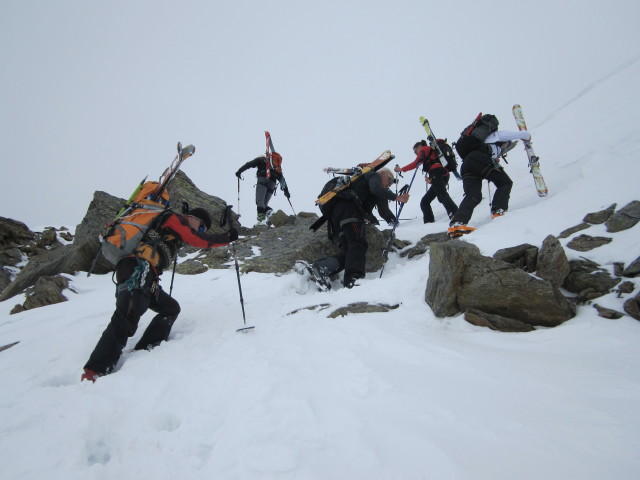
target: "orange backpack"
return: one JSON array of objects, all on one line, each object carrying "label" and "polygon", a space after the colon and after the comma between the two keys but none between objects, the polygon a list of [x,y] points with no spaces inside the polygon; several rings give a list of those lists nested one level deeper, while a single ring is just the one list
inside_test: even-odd
[{"label": "orange backpack", "polygon": [[159,263],[160,258],[156,249],[144,242],[145,236],[152,227],[156,226],[158,222],[165,213],[169,212],[169,195],[166,189],[162,191],[159,201],[152,201],[160,183],[149,181],[140,185],[130,200],[112,223],[108,227],[102,241],[102,254],[109,261],[115,265],[123,258],[130,255],[135,255],[148,261],[153,267]]},{"label": "orange backpack", "polygon": [[271,155],[271,167],[274,170],[278,173],[282,173],[282,156],[279,154],[275,152],[274,151]]}]

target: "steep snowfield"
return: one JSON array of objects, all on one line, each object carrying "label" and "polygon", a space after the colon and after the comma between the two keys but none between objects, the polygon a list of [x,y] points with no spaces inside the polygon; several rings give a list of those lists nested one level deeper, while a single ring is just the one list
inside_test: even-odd
[{"label": "steep snowfield", "polygon": [[[152,314],[144,316],[138,334],[128,344],[117,372],[92,384],[79,382],[81,369],[110,316],[115,303],[109,276],[74,276],[69,302],[8,316],[17,299],[0,304],[0,346],[17,341],[17,345],[0,353],[0,423],[0,470],[2,479],[285,479],[569,479],[635,479],[640,468],[640,349],[640,322],[627,317],[614,321],[599,318],[591,306],[580,306],[577,317],[556,328],[521,334],[499,333],[467,324],[461,317],[436,319],[423,299],[428,272],[428,255],[408,261],[392,254],[382,279],[372,273],[355,289],[316,293],[295,273],[279,276],[252,273],[241,277],[249,324],[257,327],[246,335],[235,331],[243,325],[234,269],[193,276],[177,276],[174,292],[183,309],[168,342],[151,352],[130,351]],[[512,152],[507,170],[515,182],[509,215],[491,222],[486,199],[475,211],[472,223],[480,229],[468,238],[489,256],[497,249],[528,242],[539,246],[544,238],[580,222],[584,214],[618,203],[619,208],[640,196],[637,185],[640,174],[640,62],[634,62],[595,83],[541,123],[527,117],[551,195],[538,199],[521,149]],[[630,262],[639,255],[638,227],[615,235],[612,243],[585,255],[609,267],[613,261]],[[388,313],[352,315],[336,319],[325,318],[331,310],[355,301],[399,302],[401,307]],[[419,219],[401,223],[397,236],[411,240],[447,228],[443,207],[434,202],[437,224],[424,226]],[[405,212],[408,218],[419,214],[420,184]],[[330,302],[330,309],[287,314],[295,309]],[[621,301],[612,294],[597,302],[620,309]],[[452,181],[452,198],[461,200],[461,182]],[[603,226],[595,226],[585,233],[607,236]],[[516,124],[502,118],[504,129]],[[579,253],[567,250],[571,259]]]}]

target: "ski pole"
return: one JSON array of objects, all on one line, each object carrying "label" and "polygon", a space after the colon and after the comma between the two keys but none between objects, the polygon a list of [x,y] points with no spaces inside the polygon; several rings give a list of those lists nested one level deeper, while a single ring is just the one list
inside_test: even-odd
[{"label": "ski pole", "polygon": [[178,259],[177,251],[174,260],[172,274],[170,285],[170,290],[169,295],[172,296],[172,292],[174,281],[176,271],[177,263],[177,257]]},{"label": "ski pole", "polygon": [[[398,172],[395,172],[395,192],[397,198],[398,192]],[[395,216],[397,220],[398,218],[398,202],[395,202]]]},{"label": "ski pole", "polygon": [[[388,252],[390,247],[394,240],[395,229],[399,223],[399,217],[404,207],[405,203],[402,203],[398,211],[391,233],[383,251],[383,264],[379,278],[381,278],[388,258]],[[405,188],[401,189],[401,193],[409,193],[417,172],[418,168],[416,167],[410,183],[404,192]]]},{"label": "ski pole", "polygon": [[240,177],[239,176],[237,180],[238,186],[237,188],[238,192],[238,218],[241,216],[240,211]]},{"label": "ski pole", "polygon": [[292,203],[288,197],[287,199],[292,209],[294,216],[296,216],[296,213],[292,204]]},{"label": "ski pole", "polygon": [[[234,260],[237,278],[241,308],[242,308],[243,322],[244,327],[240,328],[235,331],[240,332],[246,332],[256,327],[253,326],[247,326],[245,309],[240,277],[239,262],[238,264],[237,253],[235,247],[235,242],[230,242],[232,253]],[[227,221],[229,217],[229,212],[233,206],[228,205],[225,209],[220,220],[220,226],[223,227],[227,224]],[[229,223],[231,226],[231,221],[229,218]]]}]

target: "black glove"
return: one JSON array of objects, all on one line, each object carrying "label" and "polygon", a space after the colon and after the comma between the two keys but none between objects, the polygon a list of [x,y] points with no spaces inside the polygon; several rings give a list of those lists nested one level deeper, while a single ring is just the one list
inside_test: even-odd
[{"label": "black glove", "polygon": [[241,175],[242,173],[239,169],[236,173],[235,171],[235,176],[239,178],[240,179],[242,179]]},{"label": "black glove", "polygon": [[291,198],[290,197],[290,193],[287,186],[286,188],[285,186],[284,190],[284,194],[287,199]]},{"label": "black glove", "polygon": [[238,230],[235,228],[231,228],[231,229],[226,232],[226,233],[229,237],[229,241],[232,242],[238,239]]}]

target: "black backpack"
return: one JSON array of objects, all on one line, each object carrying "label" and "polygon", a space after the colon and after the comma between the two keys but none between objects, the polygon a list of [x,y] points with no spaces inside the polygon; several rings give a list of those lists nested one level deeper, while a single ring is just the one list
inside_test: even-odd
[{"label": "black backpack", "polygon": [[457,166],[458,166],[455,154],[451,146],[447,143],[447,139],[438,139],[437,144],[442,153],[444,157],[443,165],[449,172],[457,171]]},{"label": "black backpack", "polygon": [[455,149],[463,160],[472,151],[479,150],[490,154],[490,148],[483,142],[487,137],[498,129],[499,121],[494,115],[490,114],[483,115],[479,113],[475,120],[462,131],[459,139],[454,144]]}]

